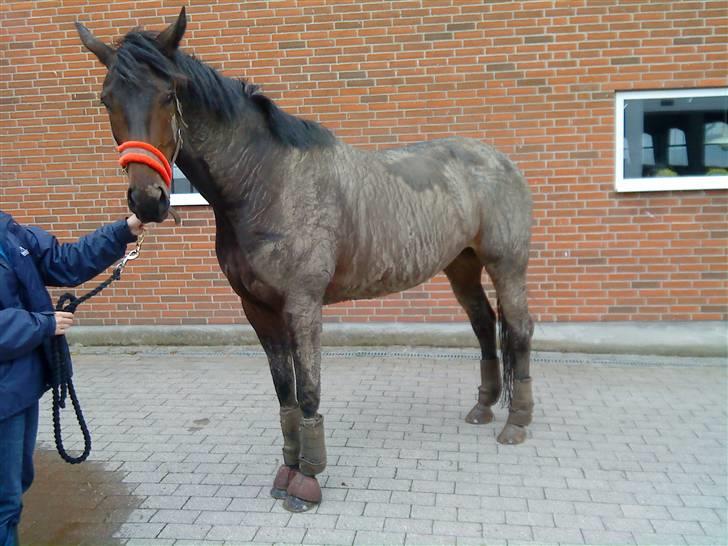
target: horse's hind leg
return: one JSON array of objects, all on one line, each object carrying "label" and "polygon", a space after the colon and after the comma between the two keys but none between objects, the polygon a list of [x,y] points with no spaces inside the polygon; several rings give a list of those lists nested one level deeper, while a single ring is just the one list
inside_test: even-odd
[{"label": "horse's hind leg", "polygon": [[485,266],[494,284],[498,300],[498,316],[500,324],[500,340],[503,365],[503,376],[509,408],[509,414],[506,424],[497,439],[500,444],[518,444],[524,442],[527,435],[526,426],[531,423],[534,404],[530,374],[530,350],[533,325],[528,309],[526,285],[526,263],[514,264],[502,259],[494,263],[486,263]]},{"label": "horse's hind leg", "polygon": [[270,493],[275,498],[286,498],[288,486],[299,470],[300,432],[301,411],[296,400],[295,379],[291,355],[290,343],[282,312],[274,310],[243,300],[243,305],[247,318],[255,330],[268,358],[270,370],[280,407],[280,421],[284,441],[283,450],[283,464],[278,470]]},{"label": "horse's hind leg", "polygon": [[481,381],[478,391],[478,401],[465,418],[466,422],[473,424],[485,424],[493,421],[493,413],[490,408],[500,397],[502,386],[496,344],[496,316],[484,292],[481,282],[482,265],[472,249],[466,249],[444,270],[448,278],[458,301],[466,312],[481,348],[481,359],[480,363]]}]

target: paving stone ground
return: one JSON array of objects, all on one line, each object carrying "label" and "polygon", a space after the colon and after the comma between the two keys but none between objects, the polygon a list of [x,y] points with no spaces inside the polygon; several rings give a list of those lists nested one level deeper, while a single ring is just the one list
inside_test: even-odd
[{"label": "paving stone ground", "polygon": [[[92,471],[57,465],[49,477],[40,466],[37,479],[61,481],[72,490],[99,478],[107,487],[91,489],[83,518],[57,508],[55,517],[68,520],[82,544],[170,545],[255,544],[459,544],[727,544],[727,416],[728,366],[721,359],[535,354],[532,367],[536,408],[528,442],[520,446],[500,446],[494,439],[505,421],[506,409],[495,407],[496,423],[483,426],[466,425],[463,418],[474,402],[479,378],[477,357],[474,352],[447,350],[333,350],[323,357],[321,411],[325,419],[328,467],[321,477],[324,502],[312,512],[292,515],[267,493],[282,456],[277,403],[263,352],[241,348],[140,348],[136,349],[80,348],[74,358],[77,389],[93,436]],[[64,504],[56,495],[29,497],[25,517],[35,525],[34,536],[43,536],[37,514],[49,503]],[[53,450],[47,396],[42,407],[40,448]],[[80,446],[71,413],[63,415],[69,447]]]}]

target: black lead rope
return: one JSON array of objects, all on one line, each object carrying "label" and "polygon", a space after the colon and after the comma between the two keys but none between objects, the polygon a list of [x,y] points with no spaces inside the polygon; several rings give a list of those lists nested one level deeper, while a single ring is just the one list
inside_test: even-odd
[{"label": "black lead rope", "polygon": [[[52,359],[50,371],[50,381],[52,389],[53,399],[52,409],[55,444],[59,454],[64,461],[71,464],[77,464],[86,460],[91,451],[91,436],[85,421],[72,380],[72,363],[65,334],[52,337]],[[68,454],[63,444],[60,417],[60,410],[66,408],[66,396],[69,395],[84,439],[84,449],[81,455],[74,457]],[[79,298],[68,292],[60,296],[54,310],[74,313],[79,305],[96,295],[120,277],[121,270],[117,268],[109,278],[90,291]]]},{"label": "black lead rope", "polygon": [[[77,464],[86,460],[91,450],[91,436],[85,421],[72,380],[72,363],[65,334],[52,337],[52,359],[50,369],[50,382],[53,396],[52,409],[54,436],[57,450],[62,459],[70,464]],[[126,255],[115,268],[112,274],[95,288],[77,299],[73,294],[67,292],[60,296],[56,304],[55,310],[74,313],[79,305],[95,296],[121,277],[121,273],[127,262],[137,258],[144,238],[144,232],[138,239],[136,248]],[[66,396],[70,396],[77,420],[84,439],[84,450],[77,458],[68,454],[63,445],[60,416],[60,410],[66,408]]]}]

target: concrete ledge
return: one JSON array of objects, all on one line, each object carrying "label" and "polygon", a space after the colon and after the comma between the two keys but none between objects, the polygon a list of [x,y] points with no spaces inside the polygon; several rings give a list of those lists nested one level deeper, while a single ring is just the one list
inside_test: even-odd
[{"label": "concrete ledge", "polygon": [[[630,354],[711,357],[728,356],[728,322],[615,322],[593,323],[541,323],[536,325],[533,340],[533,349],[540,351],[573,352],[605,354]],[[258,341],[252,328],[247,325],[212,325],[146,326],[76,326],[68,333],[69,342],[88,346],[101,345],[113,346],[166,345],[188,346],[195,345],[257,345]],[[477,342],[469,324],[395,323],[344,324],[329,323],[324,325],[322,344],[326,346],[405,346],[477,348]]]}]

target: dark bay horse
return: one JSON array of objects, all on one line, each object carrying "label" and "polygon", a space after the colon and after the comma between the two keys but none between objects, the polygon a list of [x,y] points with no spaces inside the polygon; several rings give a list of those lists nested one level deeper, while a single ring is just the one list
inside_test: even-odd
[{"label": "dark bay horse", "polygon": [[[286,114],[251,84],[227,78],[178,49],[187,23],[184,8],[175,22],[160,33],[132,30],[113,48],[98,40],[82,24],[76,24],[82,41],[108,69],[101,95],[129,177],[128,207],[146,222],[160,222],[169,214],[168,163],[175,162],[213,208],[216,224],[216,251],[219,264],[235,292],[266,353],[279,403],[284,463],[277,472],[271,493],[293,511],[307,510],[322,500],[316,477],[326,466],[323,417],[319,414],[322,305],[353,299],[370,298],[408,289],[444,270],[458,300],[468,315],[482,351],[481,380],[477,402],[465,420],[478,425],[493,421],[492,407],[504,391],[510,414],[497,440],[508,445],[523,442],[532,417],[533,401],[529,371],[530,340],[533,328],[527,305],[526,276],[532,219],[529,187],[509,158],[476,140],[453,137],[375,153],[347,146],[321,125]],[[496,346],[496,315],[484,293],[480,277],[485,267],[497,293],[503,366],[502,378]]]}]

